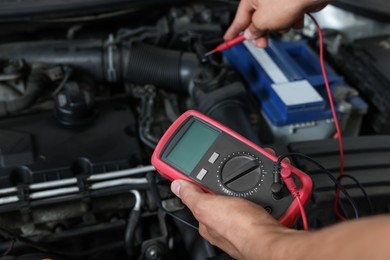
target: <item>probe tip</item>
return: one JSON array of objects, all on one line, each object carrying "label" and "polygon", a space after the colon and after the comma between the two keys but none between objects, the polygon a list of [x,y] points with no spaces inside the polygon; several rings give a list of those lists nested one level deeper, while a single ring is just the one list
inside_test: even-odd
[{"label": "probe tip", "polygon": [[211,51],[210,51],[204,54],[204,57],[207,57],[216,52],[213,50]]}]

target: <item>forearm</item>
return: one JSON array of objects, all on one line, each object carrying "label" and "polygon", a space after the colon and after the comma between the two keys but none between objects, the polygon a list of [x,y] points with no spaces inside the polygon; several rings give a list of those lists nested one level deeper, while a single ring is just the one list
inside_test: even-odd
[{"label": "forearm", "polygon": [[387,242],[390,235],[390,216],[379,216],[344,222],[318,231],[298,231],[284,227],[261,207],[246,200],[224,196],[208,194],[195,185],[185,181],[176,181],[172,183],[172,190],[190,209],[199,223],[199,230],[202,236],[212,244],[220,248],[232,256],[241,260],[286,260],[309,260],[368,259],[372,260],[379,259],[390,259],[390,247]]},{"label": "forearm", "polygon": [[[388,243],[388,238],[390,235],[390,216],[377,216],[354,221],[345,222],[317,231],[308,232],[296,231],[281,231],[286,233],[280,233],[277,239],[274,239],[273,244],[268,252],[270,257],[264,257],[264,252],[260,252],[252,259],[287,259],[291,260],[314,259],[318,260],[357,259],[390,259],[390,247]],[[259,238],[259,243],[261,242],[261,238]]]}]

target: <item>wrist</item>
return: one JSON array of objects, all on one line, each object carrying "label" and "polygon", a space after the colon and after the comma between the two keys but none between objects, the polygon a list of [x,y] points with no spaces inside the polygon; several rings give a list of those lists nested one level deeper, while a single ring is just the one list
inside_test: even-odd
[{"label": "wrist", "polygon": [[299,260],[306,259],[306,254],[310,246],[311,236],[312,238],[313,233],[311,232],[288,229],[280,235],[280,239],[279,240],[272,249],[275,253],[273,259],[280,259]]},{"label": "wrist", "polygon": [[290,229],[280,226],[280,228],[276,229],[268,235],[266,239],[259,236],[258,237],[257,243],[254,243],[252,252],[255,252],[255,254],[248,257],[248,259],[268,259],[277,260],[284,259],[295,260],[295,259],[299,260],[306,259],[305,255],[307,251],[310,246],[309,244],[312,234],[311,232],[294,230]]}]

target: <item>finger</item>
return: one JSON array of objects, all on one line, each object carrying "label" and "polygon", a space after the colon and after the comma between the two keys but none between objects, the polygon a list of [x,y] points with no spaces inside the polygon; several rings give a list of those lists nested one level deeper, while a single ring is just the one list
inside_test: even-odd
[{"label": "finger", "polygon": [[[274,150],[270,148],[264,148],[265,151],[270,154],[276,156],[276,154]],[[290,162],[289,158],[285,158],[281,161],[288,164],[290,164]]]},{"label": "finger", "polygon": [[302,16],[293,26],[294,29],[302,29],[304,25],[304,17]]},{"label": "finger", "polygon": [[183,187],[187,190],[188,190],[185,195],[186,197],[188,192],[192,193],[204,193],[204,191],[200,188],[194,184],[192,184],[189,182],[182,180],[176,180],[171,183],[171,191],[177,196],[183,200],[183,197],[182,192],[183,194],[182,187]]},{"label": "finger", "polygon": [[267,36],[263,36],[261,37],[256,39],[255,41],[256,47],[261,48],[266,48],[268,45],[268,38]]},{"label": "finger", "polygon": [[238,8],[234,19],[231,25],[226,32],[224,36],[225,41],[226,40],[230,40],[237,36],[240,32],[244,31],[249,25],[251,23],[251,19],[252,15],[255,10],[247,1],[241,1]]},{"label": "finger", "polygon": [[270,148],[264,148],[265,151],[270,154],[275,156],[276,154],[274,150]]}]

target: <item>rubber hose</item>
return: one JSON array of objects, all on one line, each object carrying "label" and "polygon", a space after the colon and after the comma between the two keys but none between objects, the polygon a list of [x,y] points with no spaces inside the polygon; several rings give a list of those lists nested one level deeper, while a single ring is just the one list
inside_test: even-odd
[{"label": "rubber hose", "polygon": [[261,141],[257,133],[252,125],[247,111],[249,111],[247,97],[247,92],[244,86],[239,82],[237,82],[213,91],[207,94],[198,89],[195,89],[195,98],[198,103],[197,109],[201,112],[216,120],[250,140],[260,146]]},{"label": "rubber hose", "polygon": [[133,240],[134,236],[135,230],[139,221],[141,212],[138,210],[132,210],[132,212],[130,214],[127,226],[125,232],[125,248],[127,255],[131,257],[134,253],[133,249],[134,247],[133,243],[135,242]]},{"label": "rubber hose", "polygon": [[141,84],[150,84],[163,87],[167,90],[178,92],[187,91],[191,78],[193,74],[199,66],[197,58],[195,54],[172,50],[163,49],[155,46],[144,44],[133,44],[132,48],[129,51],[128,59],[123,59],[123,77],[126,82]]},{"label": "rubber hose", "polygon": [[[81,76],[94,79],[99,82],[104,82],[117,83],[122,82],[140,84],[140,85],[151,84],[165,89],[170,91],[181,92],[188,92],[188,88],[193,74],[197,71],[200,66],[198,59],[194,53],[185,52],[176,50],[171,50],[143,43],[135,42],[130,45],[117,45],[111,46],[112,54],[102,41],[94,40],[73,40],[69,41],[52,41],[32,42],[12,43],[0,45],[0,58],[5,59],[22,59],[31,64],[37,63],[52,64],[60,64],[74,68],[76,78]],[[108,71],[114,73],[113,78],[108,77]]]}]

